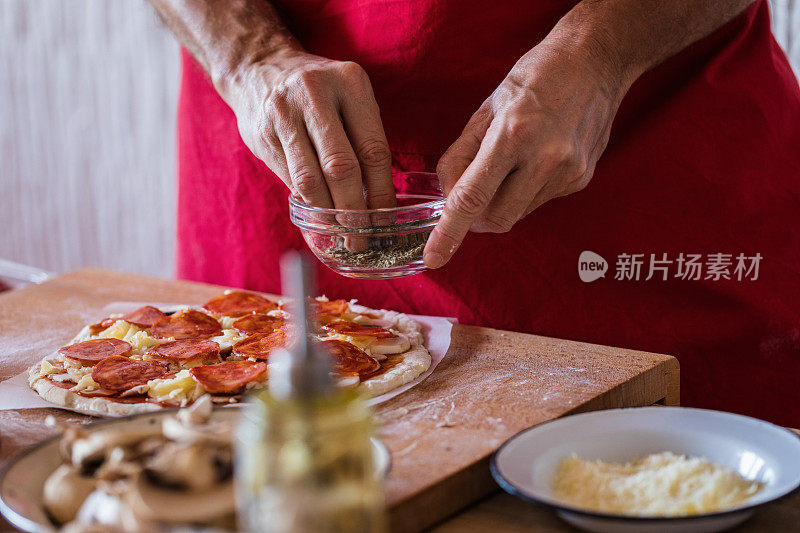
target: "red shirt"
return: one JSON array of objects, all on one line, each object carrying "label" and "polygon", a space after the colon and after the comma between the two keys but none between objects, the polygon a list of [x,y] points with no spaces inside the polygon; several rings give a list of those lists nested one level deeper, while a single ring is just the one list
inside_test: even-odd
[{"label": "red shirt", "polygon": [[[461,322],[676,355],[681,362],[682,403],[749,414],[800,427],[796,382],[800,373],[800,104],[800,89],[785,57],[771,34],[767,2],[762,0],[720,29],[641,77],[626,96],[615,120],[607,148],[586,190],[548,203],[504,234],[470,234],[452,261],[443,269],[392,281],[349,280],[322,268],[319,289],[330,297],[358,298],[363,304],[417,313],[458,317]],[[463,0],[355,1],[295,0],[278,6],[291,30],[311,53],[360,63],[370,75],[397,170],[433,170],[439,156],[459,134],[471,114],[502,80],[518,58],[542,39],[575,2],[535,2]],[[278,257],[285,249],[305,245],[287,217],[286,188],[241,142],[233,113],[217,95],[199,66],[185,53],[179,120],[178,273],[183,278],[274,292],[279,292]],[[610,264],[606,277],[587,284],[578,277],[578,256],[587,249],[602,255]],[[701,280],[677,278],[679,254],[700,254]],[[736,280],[736,256],[761,256],[758,279]],[[613,279],[626,254],[643,254],[640,279]],[[658,269],[649,281],[650,255],[668,260],[666,282]],[[714,259],[724,274],[726,255],[731,254],[727,278],[714,279]]]}]

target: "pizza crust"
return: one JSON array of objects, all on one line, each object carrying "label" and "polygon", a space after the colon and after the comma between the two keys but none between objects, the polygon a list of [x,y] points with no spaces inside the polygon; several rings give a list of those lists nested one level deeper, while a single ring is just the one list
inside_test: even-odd
[{"label": "pizza crust", "polygon": [[431,356],[424,346],[418,345],[413,347],[408,351],[398,355],[403,359],[389,370],[373,378],[368,378],[359,385],[358,389],[364,393],[366,397],[374,397],[391,391],[413,381],[422,374],[427,371],[431,364]]},{"label": "pizza crust", "polygon": [[411,346],[409,350],[399,355],[403,359],[389,370],[373,378],[368,378],[359,384],[358,389],[368,397],[375,397],[400,387],[416,379],[430,368],[432,361],[430,354],[424,345],[424,337],[420,324],[406,315],[395,311],[371,309],[351,302],[350,307],[355,313],[367,313],[378,315],[381,319],[396,322],[396,329],[408,338]]},{"label": "pizza crust", "polygon": [[44,377],[40,376],[40,367],[41,363],[37,363],[28,370],[28,380],[29,386],[47,401],[62,407],[91,415],[110,416],[121,416],[156,411],[163,409],[160,405],[153,403],[120,403],[108,399],[96,397],[86,397],[74,392],[56,385]]}]

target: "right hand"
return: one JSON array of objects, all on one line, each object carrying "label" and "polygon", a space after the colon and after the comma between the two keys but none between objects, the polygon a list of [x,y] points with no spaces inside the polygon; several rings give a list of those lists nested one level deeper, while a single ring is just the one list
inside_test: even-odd
[{"label": "right hand", "polygon": [[366,72],[356,63],[331,60],[294,49],[268,61],[249,67],[246,73],[238,76],[228,99],[237,117],[240,134],[250,150],[284,181],[292,193],[310,205],[327,208],[356,209],[395,207],[396,199],[390,171],[391,155],[381,121],[378,107]]}]

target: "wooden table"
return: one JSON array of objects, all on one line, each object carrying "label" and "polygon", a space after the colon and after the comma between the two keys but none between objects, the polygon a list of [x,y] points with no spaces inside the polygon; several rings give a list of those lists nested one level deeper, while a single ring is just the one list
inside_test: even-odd
[{"label": "wooden table", "polygon": [[[488,458],[503,441],[522,429],[566,414],[606,408],[655,404],[677,405],[679,398],[678,362],[669,356],[462,325],[453,328],[450,351],[434,373],[418,386],[378,407],[383,424],[380,435],[392,454],[392,467],[386,488],[391,524],[394,531],[416,531],[430,526],[497,490],[488,472]],[[83,324],[100,318],[100,308],[113,301],[181,302],[198,305],[221,291],[220,287],[152,278],[95,269],[84,269],[58,277],[43,284],[0,294],[0,380],[14,375],[70,339]],[[0,460],[49,434],[42,422],[48,413],[63,419],[84,420],[89,418],[54,409],[0,411]],[[497,514],[499,523],[510,521],[502,517],[507,508],[521,520],[552,522],[552,517],[502,496],[494,496],[444,525],[445,530],[478,524],[489,514]]]}]

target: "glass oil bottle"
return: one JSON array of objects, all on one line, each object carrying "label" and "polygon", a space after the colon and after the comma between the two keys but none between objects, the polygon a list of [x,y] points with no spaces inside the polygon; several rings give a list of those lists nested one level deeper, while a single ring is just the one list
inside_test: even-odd
[{"label": "glass oil bottle", "polygon": [[318,351],[310,340],[309,311],[306,295],[313,294],[312,272],[307,259],[294,252],[282,260],[283,291],[296,303],[292,313],[296,340],[288,350],[277,350],[270,355],[269,388],[251,397],[244,411],[237,434],[236,465],[236,486],[239,526],[243,531],[276,533],[355,532],[380,532],[385,530],[384,503],[382,480],[378,478],[371,439],[373,431],[372,412],[355,390],[335,388],[331,375],[330,356]]}]

